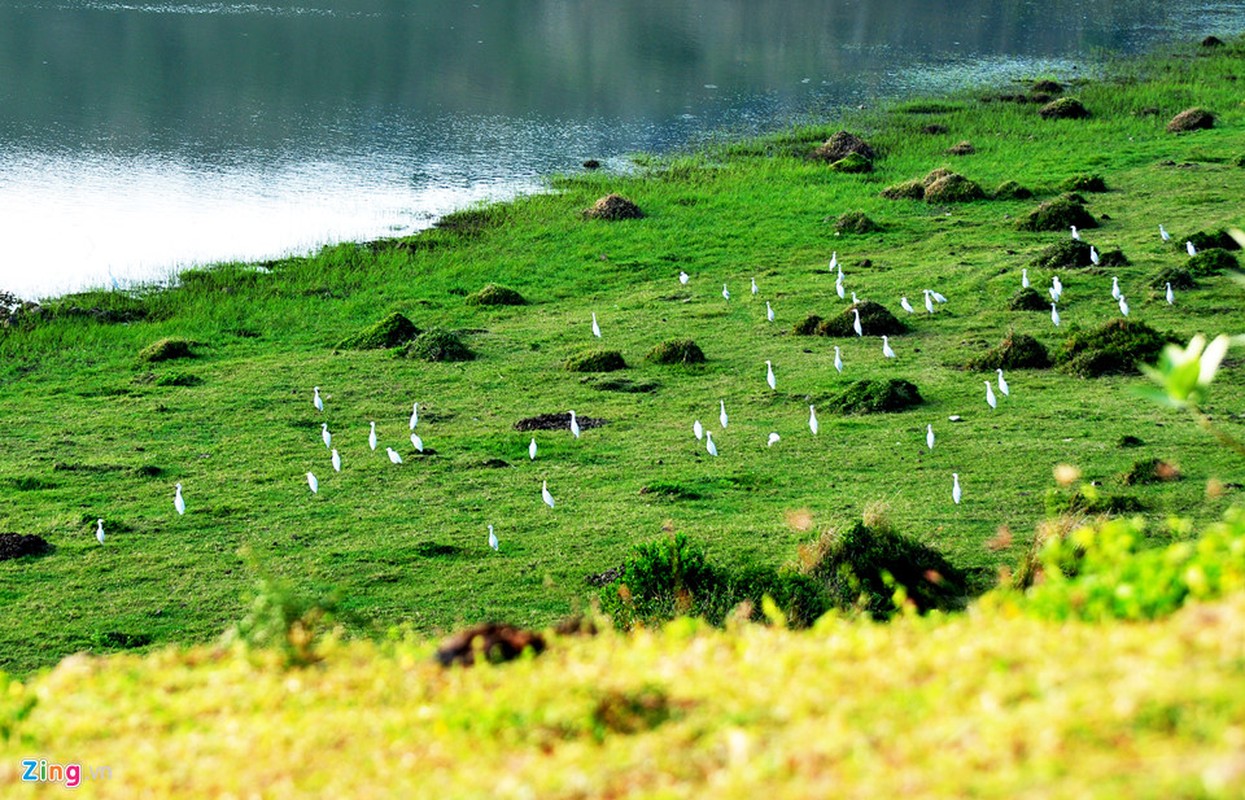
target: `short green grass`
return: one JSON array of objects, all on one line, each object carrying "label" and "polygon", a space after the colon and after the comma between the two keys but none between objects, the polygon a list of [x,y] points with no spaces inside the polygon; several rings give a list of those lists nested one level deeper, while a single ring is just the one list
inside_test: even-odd
[{"label": "short green grass", "polygon": [[[897,530],[938,548],[961,568],[988,572],[1016,563],[1041,516],[1053,465],[1070,461],[1113,492],[1138,459],[1161,458],[1180,466],[1182,481],[1127,487],[1151,518],[1215,519],[1239,494],[1242,466],[1182,416],[1136,398],[1137,375],[1082,380],[1057,371],[1016,371],[995,412],[985,406],[983,376],[959,368],[1013,331],[1034,336],[1053,351],[1075,328],[1095,328],[1120,314],[1108,291],[1116,274],[1137,319],[1178,335],[1245,331],[1242,290],[1226,276],[1204,278],[1169,307],[1148,280],[1185,257],[1157,237],[1160,222],[1175,236],[1245,224],[1244,110],[1238,83],[1245,47],[1239,40],[1210,54],[1193,47],[1118,65],[1107,78],[1070,89],[1094,114],[1087,120],[1041,120],[1034,105],[982,100],[985,89],[940,104],[929,114],[870,111],[671,159],[640,158],[634,175],[598,173],[558,177],[547,194],[455,215],[445,226],[406,241],[335,245],[312,257],[192,271],[175,288],[123,297],[98,292],[47,303],[115,312],[69,314],[0,332],[0,530],[44,535],[57,549],[44,557],[0,563],[0,669],[23,674],[79,650],[107,651],[116,642],[203,642],[240,617],[258,572],[337,592],[354,632],[367,635],[404,622],[426,633],[486,618],[541,625],[584,605],[595,593],[583,578],[619,564],[635,544],[677,530],[700,542],[722,564],[780,565],[823,528],[858,518],[865,505],[884,500]],[[1024,266],[1067,233],[1020,233],[1015,223],[1072,176],[1101,174],[1111,191],[1086,198],[1101,227],[1084,234],[1100,251],[1120,247],[1132,263],[1115,269],[1065,271],[1061,329],[1044,314],[1007,311]],[[850,291],[883,304],[911,325],[891,342],[898,358],[884,359],[880,341],[794,336],[792,327],[812,312],[830,319],[844,309],[826,265],[836,250]],[[476,360],[429,364],[377,351],[335,351],[335,344],[397,311],[421,328],[460,331]],[[881,198],[882,188],[951,164],[945,149],[967,138],[976,154],[954,158],[954,170],[987,188],[1012,179],[1038,193],[1034,199],[941,204]],[[926,402],[912,411],[874,416],[821,415],[819,436],[807,430],[808,411],[862,378],[911,380]],[[843,127],[863,135],[879,153],[872,174],[840,174],[802,156]],[[569,410],[609,421],[574,440],[569,431],[536,432],[539,455],[531,462],[518,419]],[[1239,436],[1245,388],[1240,353],[1232,353],[1208,412]],[[628,365],[608,382],[562,368],[569,356],[596,347],[621,351]],[[643,358],[655,344],[675,338],[695,340],[708,361],[672,369]],[[645,218],[613,222],[584,220],[580,212],[611,191],[636,201]],[[195,342],[193,361],[141,363],[142,348],[167,337]],[[1195,103],[1216,113],[1215,129],[1173,136],[1166,120]],[[491,307],[465,301],[489,283],[512,288],[529,304]],[[875,233],[836,237],[832,221],[845,212],[862,212],[882,227]],[[721,456],[712,459],[691,433],[696,418],[712,431]],[[410,445],[407,419],[418,400],[423,456]],[[319,436],[326,422],[344,463],[338,475]],[[922,313],[925,287],[950,298],[933,316]],[[693,497],[640,491],[655,484],[697,487]],[[1010,550],[984,547],[1003,526],[1014,533]],[[179,518],[172,503],[174,482],[183,483],[188,512]],[[951,503],[951,473],[961,476],[965,502]],[[1231,488],[1208,500],[1204,487],[1213,476]],[[1034,287],[1044,292],[1052,273],[1030,267]],[[367,448],[369,421],[376,421],[381,448]],[[777,391],[765,385],[766,359],[775,365]],[[498,531],[500,552],[486,546],[488,523]],[[934,424],[938,446],[925,450],[925,425]],[[107,544],[94,541],[95,519],[104,518]],[[312,408],[312,385],[321,387],[325,412]],[[540,501],[543,480],[557,501],[551,510]],[[832,367],[835,344],[843,347],[844,373]],[[918,308],[911,318],[898,309],[903,294]],[[720,399],[731,418],[726,431],[717,424]],[[405,464],[390,465],[384,447],[402,452]],[[1116,447],[1125,435],[1141,438],[1141,448]],[[319,495],[307,490],[307,471],[319,476]],[[597,387],[646,385],[643,393]],[[595,311],[604,337],[589,332]],[[933,121],[947,133],[921,133]]]}]

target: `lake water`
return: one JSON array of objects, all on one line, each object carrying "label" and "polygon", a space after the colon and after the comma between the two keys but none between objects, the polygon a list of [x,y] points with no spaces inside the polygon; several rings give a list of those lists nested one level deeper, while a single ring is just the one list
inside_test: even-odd
[{"label": "lake water", "polygon": [[586,157],[620,167],[627,152],[668,151],[717,130],[768,130],[819,110],[986,80],[1089,70],[1108,53],[1134,52],[1161,42],[1245,30],[1245,3],[1198,0],[838,0],[832,3],[785,0],[479,0],[315,0],[248,3],[67,0],[0,0],[0,287],[31,298],[80,288],[168,279],[180,267],[230,260],[255,260],[311,251],[328,242],[411,233],[455,207],[541,188],[541,175],[577,169]]}]

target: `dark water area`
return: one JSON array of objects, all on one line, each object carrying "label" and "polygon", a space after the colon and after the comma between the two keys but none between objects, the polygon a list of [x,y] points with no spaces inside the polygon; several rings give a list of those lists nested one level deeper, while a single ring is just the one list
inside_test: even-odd
[{"label": "dark water area", "polygon": [[0,286],[30,297],[92,285],[169,279],[179,267],[234,259],[252,260],[311,250],[324,243],[414,232],[456,206],[540,189],[542,175],[575,169],[587,157],[619,167],[628,152],[669,151],[717,131],[764,131],[837,106],[1025,76],[1085,72],[1113,54],[1137,52],[1163,42],[1245,31],[1245,2],[1069,2],[882,0],[831,2],[676,0],[617,3],[567,0],[426,1],[334,0],[307,3],[87,2],[0,0],[0,232],[7,246],[0,260]]}]

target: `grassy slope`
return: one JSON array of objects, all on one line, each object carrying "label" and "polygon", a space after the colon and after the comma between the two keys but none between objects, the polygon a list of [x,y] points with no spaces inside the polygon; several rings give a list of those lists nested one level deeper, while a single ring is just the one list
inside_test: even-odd
[{"label": "grassy slope", "polygon": [[[1156,235],[1160,221],[1175,235],[1243,223],[1245,122],[1237,77],[1243,66],[1241,43],[1212,57],[1192,51],[1121,68],[1121,78],[1073,90],[1095,113],[1090,121],[1040,122],[1033,106],[960,98],[939,114],[869,113],[679,161],[654,176],[582,175],[557,182],[558,192],[490,209],[473,235],[434,231],[415,251],[339,246],[259,272],[242,265],[197,273],[181,287],[145,299],[156,320],[114,325],[67,319],[0,336],[0,530],[44,534],[58,549],[47,558],[0,563],[0,667],[21,673],[82,649],[105,650],[108,633],[152,636],[153,643],[206,641],[239,616],[253,577],[240,548],[264,570],[315,587],[337,587],[362,631],[405,622],[424,632],[486,617],[544,624],[585,601],[584,575],[618,564],[633,544],[673,527],[707,543],[716,561],[782,563],[813,533],[787,526],[784,512],[807,507],[819,528],[852,518],[870,501],[885,499],[898,528],[939,546],[957,563],[987,571],[1014,561],[1040,515],[1053,464],[1072,461],[1111,490],[1137,494],[1151,517],[1214,518],[1235,495],[1206,500],[1206,478],[1240,481],[1240,468],[1181,417],[1134,399],[1138,378],[1075,379],[1056,372],[1011,373],[1012,395],[992,414],[982,401],[981,377],[955,367],[1013,327],[1055,346],[1071,325],[1095,326],[1119,315],[1107,292],[1117,273],[1137,319],[1179,334],[1243,330],[1240,290],[1223,277],[1181,295],[1173,309],[1144,285],[1151,272],[1185,258]],[[1065,272],[1064,327],[1057,336],[1047,315],[1004,310],[1032,254],[1066,235],[1017,233],[1012,223],[1036,201],[982,202],[950,207],[881,200],[879,189],[945,163],[989,188],[1008,178],[1045,191],[1073,173],[1100,172],[1113,191],[1090,196],[1092,212],[1111,219],[1085,238],[1127,252],[1134,266],[1101,273]],[[887,363],[877,339],[841,342],[848,370],[839,377],[831,367],[833,340],[793,337],[790,326],[811,311],[830,317],[843,308],[824,269],[833,249],[846,266],[848,288],[898,311],[898,296],[936,287],[952,301],[892,343],[900,358]],[[469,329],[480,360],[461,366],[398,361],[383,353],[334,353],[332,344],[396,309],[421,325]],[[837,419],[823,411],[819,438],[806,431],[807,410],[860,377],[910,378],[928,399],[925,407],[898,415]],[[596,311],[608,346],[626,354],[629,380],[660,383],[649,395],[605,392],[559,367],[568,354],[590,345],[589,314]],[[840,176],[797,157],[842,124],[863,134],[885,153],[873,176]],[[134,356],[145,344],[171,334],[203,342],[200,358],[149,370],[194,373],[204,384],[178,388],[145,383]],[[541,456],[530,464],[517,418],[569,409],[611,421],[574,442],[568,432],[538,434]],[[686,370],[645,365],[641,356],[657,341],[690,335],[706,350],[709,364]],[[1123,490],[1117,475],[1146,456],[1175,459],[1187,475],[1181,482]],[[649,214],[643,221],[587,223],[577,213],[608,190],[630,195]],[[1217,384],[1213,413],[1237,433],[1245,383],[1235,356]],[[495,310],[468,307],[460,296],[491,281],[513,286],[533,301],[532,306]],[[1218,128],[1181,137],[1163,132],[1164,121],[1195,102],[1219,114]],[[860,210],[887,226],[879,235],[835,237],[825,218]],[[732,425],[716,437],[722,456],[711,460],[690,434],[694,417],[715,431],[719,397],[727,401]],[[685,484],[705,499],[671,502],[638,494],[657,480]],[[437,455],[419,459],[406,441],[410,402],[421,402],[421,436]],[[334,476],[318,435],[322,419],[334,432],[346,469]],[[1017,534],[1015,548],[994,554],[981,545],[1005,524]],[[173,482],[183,482],[190,512],[178,519],[170,502]],[[973,141],[978,154],[957,159],[942,152],[961,138]],[[369,419],[377,421],[383,444],[379,455],[365,445]],[[950,503],[951,472],[964,479],[964,505]],[[311,385],[320,385],[328,403],[322,417],[311,406]],[[100,548],[92,535],[95,517],[104,517],[110,539]],[[1139,435],[1146,446],[1124,451],[1114,445],[1122,434]],[[421,556],[429,542],[460,548],[452,555]],[[778,393],[764,385],[764,359],[776,365]],[[503,541],[500,555],[484,546],[489,522]],[[538,497],[546,478],[559,506],[550,512]],[[303,478],[309,468],[321,478],[320,495],[311,497]],[[387,443],[409,459],[393,468],[382,455]],[[926,454],[922,434],[932,421],[939,448]],[[918,133],[931,120],[949,126],[946,136]],[[763,301],[772,301],[779,321],[766,324]],[[1035,286],[1047,286],[1051,275],[1031,269]],[[694,276],[686,288],[674,279],[680,268]],[[784,439],[767,450],[771,429]]]}]

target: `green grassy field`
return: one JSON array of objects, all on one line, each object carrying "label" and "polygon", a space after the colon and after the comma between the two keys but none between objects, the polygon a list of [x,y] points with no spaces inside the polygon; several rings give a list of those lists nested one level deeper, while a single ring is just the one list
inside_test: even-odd
[{"label": "green grassy field", "polygon": [[[1245,44],[1210,50],[1194,46],[1114,67],[1107,78],[1068,87],[1093,113],[1088,120],[1040,120],[1036,103],[1005,102],[986,89],[931,103],[913,102],[670,159],[638,158],[636,172],[557,177],[549,193],[458,215],[446,226],[403,242],[333,246],[312,257],[191,271],[172,289],[70,296],[46,304],[60,313],[0,332],[0,532],[39,533],[56,547],[50,555],[0,562],[0,668],[20,675],[76,652],[209,641],[242,615],[258,574],[283,577],[310,592],[337,592],[349,632],[368,635],[404,623],[425,634],[490,617],[542,626],[591,602],[586,576],[619,565],[635,544],[679,530],[725,565],[782,565],[822,529],[857,519],[866,505],[883,500],[897,529],[937,548],[982,580],[1017,561],[1042,515],[1055,464],[1074,463],[1106,493],[1135,496],[1157,541],[1168,540],[1166,519],[1213,520],[1240,497],[1241,463],[1179,414],[1137,398],[1140,375],[1082,379],[1054,369],[1009,371],[1010,396],[987,408],[983,379],[961,366],[1015,329],[1055,350],[1070,333],[1120,317],[1109,286],[1118,274],[1132,317],[1179,337],[1245,330],[1245,294],[1226,276],[1207,278],[1169,305],[1148,281],[1162,267],[1185,264],[1184,236],[1245,223],[1245,107],[1240,100]],[[1100,250],[1122,248],[1130,266],[1062,271],[1061,328],[1046,313],[1007,311],[1024,266],[1041,292],[1053,275],[1029,262],[1068,232],[1021,233],[1015,223],[1070,176],[1100,173],[1110,190],[1084,196],[1102,226],[1083,233]],[[421,327],[459,329],[479,358],[454,365],[396,358],[389,352],[336,350],[336,343],[397,310]],[[836,251],[850,290],[906,319],[910,332],[892,338],[896,359],[883,358],[880,338],[796,337],[792,327],[811,312],[828,318],[844,311],[826,264]],[[882,199],[881,189],[945,165],[990,189],[1009,179],[1037,192],[1036,199],[940,204]],[[915,382],[926,403],[904,413],[837,417],[828,404],[855,379],[895,377]],[[840,127],[862,135],[880,152],[872,174],[838,174],[805,156]],[[1245,381],[1240,350],[1230,354],[1207,411],[1240,437]],[[531,462],[518,419],[569,410],[608,422],[575,440],[568,430],[536,433],[540,455]],[[701,367],[667,367],[644,361],[650,347],[669,338],[694,338],[709,358]],[[629,368],[607,376],[565,371],[566,358],[593,346],[621,351]],[[646,218],[618,222],[584,221],[579,212],[610,191],[638,202]],[[1119,476],[1147,457],[1178,463],[1182,480],[1124,487]],[[195,359],[141,364],[140,349],[170,335],[195,341]],[[1163,129],[1173,114],[1196,104],[1216,113],[1215,128],[1177,135]],[[491,282],[519,290],[528,306],[469,306],[464,297]],[[860,210],[883,226],[879,233],[834,235],[834,218]],[[420,402],[421,457],[408,440],[411,403]],[[932,316],[923,313],[920,291],[931,287],[949,298]],[[326,422],[344,463],[336,474],[319,435]],[[716,459],[691,434],[696,418],[715,434]],[[698,497],[673,500],[641,490],[661,482]],[[986,548],[1003,526],[1013,533],[1010,548]],[[173,510],[174,483],[183,483],[187,514]],[[819,407],[820,434],[807,430],[808,405]],[[963,504],[951,502],[952,472],[963,481]],[[946,154],[961,139],[974,144],[974,155]],[[368,448],[369,421],[376,421],[381,449]],[[765,385],[765,360],[773,361],[777,391]],[[834,344],[843,348],[844,374],[832,367]],[[550,510],[540,500],[543,480],[558,503]],[[320,386],[326,410],[312,408],[312,386]],[[489,523],[501,541],[499,553],[486,546]],[[932,453],[924,446],[927,423],[939,438]],[[105,520],[106,544],[94,540],[96,518]],[[911,318],[898,308],[903,294],[918,308]],[[406,463],[390,465],[384,447],[398,449]],[[731,416],[725,431],[717,423],[719,400]],[[604,335],[598,343],[589,330],[595,312]],[[319,494],[309,492],[305,472],[319,476]],[[1212,477],[1228,489],[1208,497]]]}]

